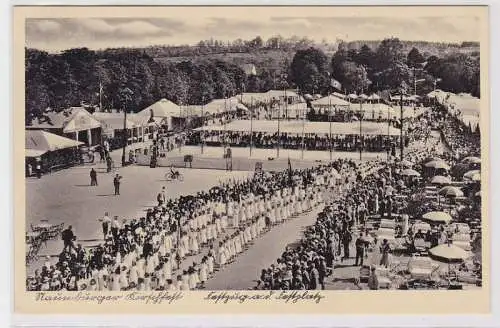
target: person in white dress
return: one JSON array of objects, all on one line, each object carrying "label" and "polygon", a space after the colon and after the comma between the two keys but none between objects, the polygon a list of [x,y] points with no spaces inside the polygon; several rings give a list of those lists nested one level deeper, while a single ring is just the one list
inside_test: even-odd
[{"label": "person in white dress", "polygon": [[208,255],[207,256],[207,266],[209,275],[213,274],[214,270],[214,264],[215,260],[212,252],[209,251]]},{"label": "person in white dress", "polygon": [[204,288],[206,283],[208,279],[209,273],[207,261],[207,257],[203,257],[203,258],[200,265],[200,271],[199,275],[200,283],[200,288]]}]

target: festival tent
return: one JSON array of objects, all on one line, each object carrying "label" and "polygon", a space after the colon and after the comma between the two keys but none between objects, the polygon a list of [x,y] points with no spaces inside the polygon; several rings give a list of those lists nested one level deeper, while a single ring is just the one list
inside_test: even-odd
[{"label": "festival tent", "polygon": [[[359,123],[351,122],[312,122],[300,120],[280,121],[280,130],[282,133],[297,134],[302,134],[303,129],[306,134],[328,135],[331,127],[332,134],[337,135],[358,135],[360,128]],[[195,129],[198,131],[231,131],[246,132],[250,131],[266,133],[276,133],[278,124],[277,120],[253,120],[253,124],[250,120],[237,120],[229,123],[224,126],[215,125],[211,126],[205,126]],[[388,128],[387,124],[374,122],[363,122],[362,127],[362,134],[365,135],[399,136],[400,130],[391,126]]]},{"label": "festival tent", "polygon": [[232,112],[237,110],[237,106],[239,103],[239,99],[235,97],[230,97],[232,98],[222,99],[215,99],[208,103],[202,106],[203,108],[203,112],[212,115],[220,114],[221,113]]},{"label": "festival tent", "polygon": [[313,101],[311,105],[321,107],[336,106],[345,106],[345,107],[349,106],[349,102],[346,101],[338,97],[333,95],[328,95],[330,96],[323,97],[319,99]]},{"label": "festival tent", "polygon": [[166,117],[179,116],[181,113],[181,109],[178,105],[167,99],[163,98],[139,112],[138,115],[150,116],[157,117],[161,117],[165,118]]}]

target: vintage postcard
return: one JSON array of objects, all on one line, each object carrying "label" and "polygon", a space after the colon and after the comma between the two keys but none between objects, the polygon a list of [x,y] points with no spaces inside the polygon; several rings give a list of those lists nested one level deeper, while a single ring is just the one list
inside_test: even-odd
[{"label": "vintage postcard", "polygon": [[487,6],[376,6],[352,7],[318,6],[188,7],[21,6],[13,8],[14,48],[13,63],[15,170],[15,313],[22,314],[415,314],[490,313],[489,181],[489,19]]}]

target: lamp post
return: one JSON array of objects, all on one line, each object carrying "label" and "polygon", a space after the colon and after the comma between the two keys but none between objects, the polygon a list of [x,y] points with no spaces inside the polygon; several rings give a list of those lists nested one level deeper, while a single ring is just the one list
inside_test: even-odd
[{"label": "lamp post", "polygon": [[281,107],[278,103],[278,119],[277,136],[277,158],[279,158],[280,144],[281,139],[280,136],[280,127]]},{"label": "lamp post", "polygon": [[133,92],[127,87],[123,84],[121,89],[120,90],[120,97],[122,101],[123,105],[124,116],[123,127],[123,139],[122,158],[121,157],[122,166],[126,166],[126,146],[128,141],[127,124],[127,117],[128,103],[131,98],[133,94]]},{"label": "lamp post", "polygon": [[400,99],[400,119],[401,123],[400,130],[400,159],[402,162],[403,158],[404,145],[403,140],[403,129],[404,125],[403,120],[403,88],[401,88]]},{"label": "lamp post", "polygon": [[201,112],[200,120],[201,118],[201,129],[200,133],[201,149],[201,154],[205,153],[204,152],[204,134],[205,136],[204,127],[204,99],[205,99],[203,95],[202,99]]},{"label": "lamp post", "polygon": [[[362,123],[364,114],[363,113],[361,109],[360,110],[359,119],[360,124],[359,125],[360,128],[359,133],[359,144],[360,158],[360,162],[362,159],[363,141],[362,138]],[[360,104],[360,109],[362,106]]]},{"label": "lamp post", "polygon": [[329,127],[329,148],[330,162],[332,159],[332,131],[331,108],[331,95],[329,95],[329,109],[328,113]]}]

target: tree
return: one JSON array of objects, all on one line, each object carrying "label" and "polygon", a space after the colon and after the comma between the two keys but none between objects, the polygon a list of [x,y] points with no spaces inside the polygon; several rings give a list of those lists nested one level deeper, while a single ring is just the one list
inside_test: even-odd
[{"label": "tree", "polygon": [[408,52],[407,60],[407,64],[408,66],[413,68],[420,67],[421,65],[425,60],[423,56],[422,56],[417,48],[413,47],[409,53]]},{"label": "tree", "polygon": [[395,64],[399,64],[405,62],[405,56],[403,52],[403,45],[398,38],[389,38],[382,41],[377,49],[376,56],[377,58],[376,67],[378,71],[382,71],[389,68],[394,66]]},{"label": "tree", "polygon": [[372,50],[370,47],[365,44],[365,45],[362,46],[360,50],[354,58],[354,61],[358,64],[362,65],[366,67],[370,67],[371,68],[375,63],[376,54]]},{"label": "tree", "polygon": [[365,92],[368,88],[371,82],[368,78],[366,69],[362,66],[350,61],[343,62],[342,68],[341,82],[346,90],[350,92]]},{"label": "tree", "polygon": [[314,48],[310,48],[303,50],[298,50],[293,58],[290,69],[290,81],[294,82],[302,91],[309,93],[320,92],[328,88],[328,68],[327,57],[321,50]]}]

